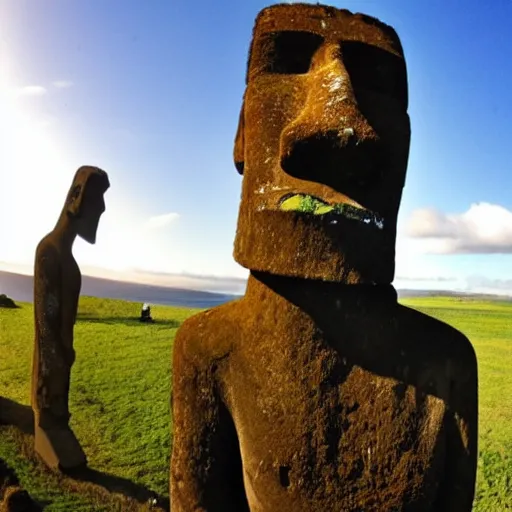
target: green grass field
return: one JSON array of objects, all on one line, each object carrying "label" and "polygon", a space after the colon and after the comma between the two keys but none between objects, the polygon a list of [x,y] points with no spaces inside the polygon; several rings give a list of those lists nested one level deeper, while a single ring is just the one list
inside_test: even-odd
[{"label": "green grass field", "polygon": [[[96,472],[91,481],[79,481],[47,471],[33,455],[31,433],[12,426],[0,426],[0,456],[16,471],[21,483],[35,499],[47,505],[46,511],[112,511],[147,510],[150,506],[142,504],[154,493],[163,504],[168,496],[168,474],[171,443],[170,406],[171,358],[173,340],[179,324],[199,310],[157,306],[151,308],[156,324],[142,324],[137,321],[140,303],[82,297],[80,302],[79,316],[75,329],[76,362],[73,368],[70,399],[71,425],[88,456],[89,464]],[[464,332],[474,344],[479,360],[480,424],[478,486],[474,510],[490,512],[512,509],[512,303],[485,302],[452,298],[401,299],[405,304],[445,321]],[[20,309],[0,309],[0,394],[17,403],[18,416],[25,417],[25,427],[30,424],[29,396],[33,339],[33,312],[31,304],[22,304]]]}]

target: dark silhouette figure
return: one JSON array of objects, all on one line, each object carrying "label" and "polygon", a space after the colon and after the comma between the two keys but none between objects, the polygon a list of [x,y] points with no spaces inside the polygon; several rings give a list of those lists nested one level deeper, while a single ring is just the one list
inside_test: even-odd
[{"label": "dark silhouette figure", "polygon": [[280,4],[264,9],[257,17],[250,50],[246,88],[235,145],[235,165],[244,178],[235,245],[235,260],[251,270],[245,297],[189,318],[178,331],[174,344],[172,401],[174,434],[170,481],[172,512],[206,511],[311,512],[399,511],[470,512],[474,494],[477,454],[477,365],[474,350],[464,335],[448,325],[398,304],[393,285],[396,223],[406,172],[410,140],[406,67],[401,44],[395,30],[371,17],[320,5]]},{"label": "dark silhouette figure", "polygon": [[6,295],[4,294],[0,294],[0,307],[14,309],[18,308],[18,307],[14,301]]},{"label": "dark silhouette figure", "polygon": [[72,253],[72,246],[77,235],[94,245],[100,217],[105,210],[104,193],[109,187],[109,181],[106,173],[98,168],[86,166],[80,168],[76,173],[61,214],[53,231],[44,237],[38,245],[35,258],[34,284],[35,336],[31,401],[34,412],[35,428],[35,450],[50,467],[64,470],[85,465],[86,457],[69,425],[68,399],[71,368],[75,359],[73,344],[73,331],[76,318],[81,282],[81,273]]},{"label": "dark silhouette figure", "polygon": [[144,303],[141,310],[140,322],[147,323],[154,323],[154,321],[152,317],[151,316],[151,310],[150,306],[146,303]]}]

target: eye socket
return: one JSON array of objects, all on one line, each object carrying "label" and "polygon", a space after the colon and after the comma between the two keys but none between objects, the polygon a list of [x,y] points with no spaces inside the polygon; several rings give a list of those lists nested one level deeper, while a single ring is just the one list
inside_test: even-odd
[{"label": "eye socket", "polygon": [[360,42],[354,41],[345,41],[341,45],[343,63],[350,77],[356,96],[358,90],[369,90],[391,96],[403,102],[407,102],[407,94],[406,73],[403,59],[383,49]]},{"label": "eye socket", "polygon": [[264,70],[269,73],[286,74],[302,74],[307,73],[310,67],[313,56],[324,40],[322,37],[314,33],[303,31],[280,31],[267,34],[265,44],[265,63]]}]

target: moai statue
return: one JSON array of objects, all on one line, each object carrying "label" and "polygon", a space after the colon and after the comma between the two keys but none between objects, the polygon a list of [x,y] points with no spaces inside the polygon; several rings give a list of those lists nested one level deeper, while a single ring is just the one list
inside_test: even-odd
[{"label": "moai statue", "polygon": [[249,57],[247,83],[235,145],[235,164],[244,178],[234,253],[236,261],[251,271],[245,297],[187,319],[176,335],[173,359],[173,446],[170,483],[173,512],[204,511],[312,512],[389,511],[471,511],[474,493],[477,455],[477,364],[473,347],[465,336],[445,323],[398,304],[393,282],[397,214],[405,179],[410,139],[406,67],[400,40],[392,28],[371,17],[320,5],[282,3],[265,9],[257,16]]},{"label": "moai statue", "polygon": [[72,253],[72,247],[77,235],[93,245],[96,240],[96,234],[100,218],[105,209],[104,194],[110,185],[107,174],[97,167],[83,166],[77,171],[55,228],[40,241],[36,250],[34,276],[35,340],[33,364],[31,401],[34,412],[35,426],[35,449],[49,467],[64,470],[69,470],[86,465],[86,457],[69,424],[70,415],[68,405],[71,368],[74,362],[73,333],[81,285],[81,273]]}]

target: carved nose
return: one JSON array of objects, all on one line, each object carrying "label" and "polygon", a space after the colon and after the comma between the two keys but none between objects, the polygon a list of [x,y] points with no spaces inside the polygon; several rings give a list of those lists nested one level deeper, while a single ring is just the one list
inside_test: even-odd
[{"label": "carved nose", "polygon": [[281,159],[281,167],[288,174],[300,179],[320,182],[332,186],[337,189],[343,188],[344,184],[348,183],[362,187],[367,186],[372,176],[372,167],[368,153],[360,150],[357,137],[352,133],[343,136],[334,130],[323,134],[300,139],[295,139],[291,146],[291,151]]},{"label": "carved nose", "polygon": [[306,102],[300,114],[282,131],[280,145],[282,169],[290,175],[303,179],[318,179],[320,173],[331,175],[338,174],[337,178],[363,181],[367,179],[366,165],[349,165],[354,158],[366,160],[362,153],[379,138],[359,109],[348,73],[339,55],[339,49],[333,45],[321,49],[314,59],[308,78],[308,94]]}]

